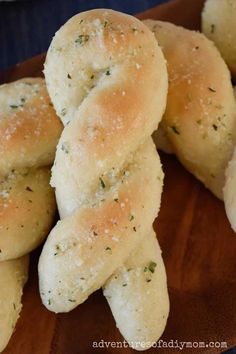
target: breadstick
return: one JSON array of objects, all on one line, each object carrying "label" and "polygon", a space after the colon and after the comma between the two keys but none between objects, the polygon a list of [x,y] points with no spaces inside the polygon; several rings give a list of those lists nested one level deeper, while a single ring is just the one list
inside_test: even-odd
[{"label": "breadstick", "polygon": [[[93,292],[103,286],[108,279],[111,288],[113,274],[120,267],[127,262],[132,252],[135,252],[150,232],[153,222],[159,210],[163,175],[160,162],[150,134],[157,128],[165,108],[167,89],[167,73],[164,58],[151,32],[138,20],[130,16],[108,10],[94,10],[77,15],[68,21],[56,34],[49,49],[45,65],[45,76],[50,96],[58,114],[65,126],[58,145],[51,183],[56,189],[56,195],[61,219],[49,235],[42,252],[39,263],[39,276],[41,297],[47,308],[56,312],[70,311],[85,300]],[[136,339],[137,329],[141,328],[140,338],[157,340],[164,327],[168,313],[168,306],[160,310],[159,296],[161,288],[164,304],[168,303],[166,280],[161,267],[156,270],[160,285],[155,281],[149,283],[150,290],[157,296],[154,311],[158,322],[160,313],[166,313],[162,323],[157,323],[154,330],[145,328],[147,315],[151,309],[146,308],[147,313],[141,317],[135,317],[130,310],[130,330],[125,326],[120,329],[125,338]],[[120,323],[115,305],[109,302],[118,324]],[[127,313],[133,299],[132,294],[127,305]],[[156,257],[160,257],[160,253],[156,245],[157,253]],[[141,281],[137,272],[137,281]],[[118,285],[114,281],[114,288]],[[147,238],[146,242],[152,242]]]}]

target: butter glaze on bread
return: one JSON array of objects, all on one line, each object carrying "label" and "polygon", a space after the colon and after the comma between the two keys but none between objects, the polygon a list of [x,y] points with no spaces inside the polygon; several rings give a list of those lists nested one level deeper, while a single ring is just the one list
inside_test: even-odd
[{"label": "butter glaze on bread", "polygon": [[38,78],[25,78],[12,83],[0,86],[0,212],[0,261],[21,257],[37,247],[47,235],[52,224],[56,209],[53,191],[49,184],[50,176],[50,165],[54,161],[55,149],[61,130],[61,124],[55,113],[46,90],[45,80]]},{"label": "butter glaze on bread", "polygon": [[236,33],[236,0],[206,0],[204,8],[202,14],[202,30],[205,35],[214,42],[221,53],[224,59],[228,65],[233,77],[236,83],[236,47],[235,43]]},{"label": "butter glaze on bread", "polygon": [[[165,327],[169,308],[165,271],[156,239],[150,239],[152,232],[152,224],[159,210],[163,176],[160,161],[151,137],[152,132],[156,129],[165,109],[167,90],[167,73],[164,58],[151,32],[138,20],[130,16],[113,11],[101,9],[85,12],[73,17],[57,32],[49,48],[45,65],[45,77],[50,96],[58,114],[65,126],[57,148],[55,163],[52,172],[52,184],[56,189],[56,195],[61,219],[51,232],[44,246],[39,263],[40,292],[43,302],[48,309],[57,312],[67,312],[86,300],[91,293],[103,286],[120,331],[135,349],[144,350],[139,343],[131,342],[137,338],[138,330],[140,340],[144,340],[147,348],[158,339]],[[144,249],[141,242],[147,242],[148,255],[144,252],[137,260],[132,271],[125,266],[134,250]],[[154,276],[153,281],[144,282],[144,271],[150,262],[155,263],[158,275]],[[121,300],[125,306],[122,311],[129,319],[129,326],[120,320],[119,304]],[[151,301],[153,307],[149,306],[148,290],[152,293],[156,300]],[[128,285],[121,286],[119,279],[125,275]],[[151,251],[154,243],[157,251],[153,260]],[[142,306],[143,312],[139,316],[133,311],[134,307],[138,311]],[[132,304],[134,295],[137,290],[136,303]],[[136,286],[142,283],[145,287],[141,289]],[[163,301],[158,302],[160,294]],[[112,291],[113,300],[109,298]]]},{"label": "butter glaze on bread", "polygon": [[231,157],[236,139],[236,105],[229,71],[214,44],[202,34],[182,28],[166,22],[148,20],[144,23],[153,31],[162,49],[167,62],[169,78],[169,87],[166,111],[163,118],[162,123],[175,154],[187,169],[195,175],[208,188],[219,198],[223,199],[223,188],[225,181],[225,169]]}]

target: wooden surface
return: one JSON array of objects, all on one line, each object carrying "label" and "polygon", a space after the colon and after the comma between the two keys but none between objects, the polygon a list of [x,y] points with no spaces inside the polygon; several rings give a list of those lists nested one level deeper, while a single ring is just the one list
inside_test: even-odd
[{"label": "wooden surface", "polygon": [[[166,341],[173,340],[186,341],[227,342],[228,348],[236,344],[236,283],[235,279],[236,259],[236,237],[230,228],[225,213],[223,203],[218,200],[181,166],[174,156],[161,155],[165,176],[165,183],[161,209],[158,219],[155,224],[158,236],[162,249],[167,271],[171,308],[168,323],[162,339]],[[14,334],[4,354],[52,354],[121,353],[134,353],[131,349],[120,348],[112,349],[92,349],[92,341],[122,341],[123,339],[116,328],[109,308],[100,290],[93,294],[86,302],[70,313],[57,315],[49,312],[42,306],[38,292],[37,277],[37,264],[38,250],[32,255],[30,278],[25,288],[23,300],[24,306]],[[138,17],[149,17],[167,20],[193,28],[199,28],[200,11],[203,1],[176,0],[169,4],[148,11]],[[34,76],[40,74],[44,56],[40,56],[28,61],[5,73],[0,73],[0,82],[11,81],[23,76]],[[203,353],[218,353],[222,350],[206,348],[197,350],[186,349],[181,352],[188,353],[194,352]],[[158,350],[163,353],[178,353],[177,349],[165,349]],[[157,349],[150,349],[148,353],[157,353]]]}]

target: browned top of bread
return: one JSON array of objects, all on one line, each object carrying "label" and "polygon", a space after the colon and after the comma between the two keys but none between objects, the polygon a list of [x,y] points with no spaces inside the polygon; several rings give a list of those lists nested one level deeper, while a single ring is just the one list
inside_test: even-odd
[{"label": "browned top of bread", "polygon": [[163,124],[174,151],[183,164],[217,196],[221,199],[225,176],[225,169],[231,156],[236,139],[236,105],[229,71],[219,52],[213,43],[200,33],[183,28],[167,22],[147,20],[145,22],[154,33],[163,50],[167,63],[169,78],[169,87],[166,112],[163,118]]},{"label": "browned top of bread", "polygon": [[0,175],[7,175],[12,169],[16,169],[35,166],[34,167],[49,165],[53,162],[55,151],[55,147],[61,131],[61,124],[56,115],[48,96],[44,79],[40,78],[25,78],[12,83],[0,86],[0,137],[1,141],[0,146]]},{"label": "browned top of bread", "polygon": [[[131,16],[110,10],[101,9],[82,13],[73,17],[57,32],[50,46],[45,65],[45,77],[50,96],[58,114],[65,126],[57,147],[56,159],[52,172],[52,182],[55,187],[59,210],[62,219],[51,232],[44,246],[39,263],[40,290],[43,302],[50,310],[57,312],[69,311],[82,302],[94,291],[104,285],[105,281],[121,266],[133,251],[151,230],[153,221],[159,210],[163,175],[159,159],[151,137],[152,132],[157,128],[165,108],[167,91],[167,73],[164,57],[153,35],[143,23]],[[136,322],[127,302],[127,311],[130,315],[130,328],[118,321],[125,338],[134,339],[138,330],[142,331],[138,338],[145,338],[146,342],[156,339],[165,325],[167,314],[162,319],[161,327],[158,320],[151,321],[150,307],[145,308],[146,313]],[[163,297],[168,305],[165,276],[163,271],[160,281]],[[160,289],[149,283],[156,295]],[[143,299],[143,288],[138,299]],[[145,317],[150,321],[146,325]],[[150,329],[155,321],[155,328]],[[154,314],[159,313],[156,307]],[[168,312],[167,305],[164,312]]]},{"label": "browned top of bread", "polygon": [[50,168],[54,158],[57,142],[63,126],[56,115],[48,96],[44,79],[40,78],[26,78],[21,80],[0,86],[0,251],[0,261],[17,258],[29,252],[38,246],[41,241],[46,237],[52,224],[56,208],[54,194],[49,184],[50,176]]}]

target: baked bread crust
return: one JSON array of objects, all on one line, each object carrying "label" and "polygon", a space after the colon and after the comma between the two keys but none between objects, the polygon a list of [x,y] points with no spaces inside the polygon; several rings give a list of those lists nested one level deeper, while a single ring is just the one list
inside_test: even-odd
[{"label": "baked bread crust", "polygon": [[21,300],[24,284],[26,283],[28,276],[28,268],[29,258],[30,257],[26,256],[19,259],[1,262],[0,263],[0,290],[1,288],[0,297],[0,352],[2,352],[6,346],[13,332],[20,313],[22,307]]},{"label": "baked bread crust", "polygon": [[169,87],[166,111],[163,117],[162,123],[174,152],[185,167],[209,188],[218,198],[223,199],[223,188],[225,181],[225,169],[232,155],[236,139],[236,105],[229,71],[219,52],[212,42],[202,34],[167,22],[148,20],[144,22],[154,33],[167,61],[167,65],[169,77]]},{"label": "baked bread crust", "polygon": [[236,79],[236,48],[235,44],[236,32],[236,4],[235,0],[207,0],[203,9],[202,16],[202,30],[205,35],[214,42],[221,53],[222,56],[226,62],[231,72],[234,82]]},{"label": "baked bread crust", "polygon": [[[231,225],[232,229],[236,232],[236,196],[234,190],[235,192],[236,171],[236,147],[234,147],[234,151],[232,157],[227,166],[225,175],[226,175],[224,188],[223,190],[225,207],[226,213]],[[236,88],[235,86],[234,90],[235,100],[236,98]]]},{"label": "baked bread crust", "polygon": [[18,258],[28,253],[38,246],[47,235],[53,222],[56,208],[54,194],[49,184],[50,176],[50,166],[54,160],[55,149],[61,130],[61,124],[56,115],[48,96],[44,79],[40,78],[25,78],[14,82],[0,86],[0,134],[1,138],[0,149],[0,248],[0,261]]},{"label": "baked bread crust", "polygon": [[[101,9],[85,12],[73,17],[57,32],[49,48],[45,65],[45,76],[49,93],[57,112],[65,126],[57,147],[56,157],[52,172],[52,184],[56,189],[56,196],[61,219],[51,232],[44,246],[39,263],[40,292],[43,302],[48,309],[57,312],[67,312],[86,300],[91,293],[105,285],[105,293],[122,334],[137,349],[142,350],[141,344],[134,341],[138,339],[146,341],[146,348],[159,338],[164,329],[169,309],[165,272],[161,255],[156,239],[152,240],[152,224],[159,210],[162,187],[163,174],[158,156],[150,135],[157,127],[165,108],[167,89],[167,73],[164,58],[151,32],[138,20],[130,16],[113,11]],[[125,265],[132,253],[140,247],[144,252],[137,259],[133,272]],[[147,270],[153,277],[153,281],[145,282],[145,270],[150,262],[161,269]],[[156,297],[149,307],[146,291],[151,291]],[[127,305],[122,310],[129,318],[129,327],[119,311],[123,306],[120,301]],[[140,290],[134,307],[131,306],[136,289]],[[125,286],[120,286],[120,279],[125,276],[127,282]],[[151,259],[154,242],[156,248],[155,259]],[[138,317],[133,308],[143,308]],[[147,251],[141,242],[146,242],[149,246]],[[115,296],[111,302],[108,297],[111,293]],[[137,287],[137,283],[145,285],[143,289]],[[158,303],[160,292],[163,302]]]}]

